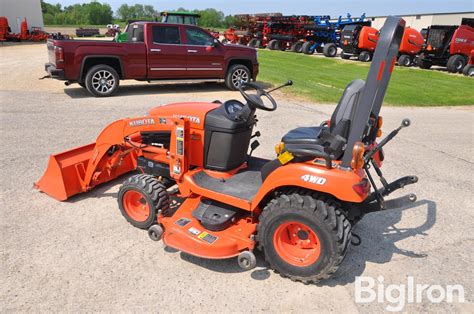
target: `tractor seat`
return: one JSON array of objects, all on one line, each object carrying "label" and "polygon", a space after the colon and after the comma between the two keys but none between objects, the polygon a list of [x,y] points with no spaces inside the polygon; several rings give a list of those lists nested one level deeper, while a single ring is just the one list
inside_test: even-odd
[{"label": "tractor seat", "polygon": [[320,157],[324,155],[331,156],[338,160],[342,155],[344,147],[347,142],[352,120],[355,112],[358,98],[365,84],[364,80],[357,79],[348,84],[342,96],[331,117],[329,128],[325,126],[313,127],[300,127],[292,130],[282,137],[282,141],[285,145],[286,150],[298,157]]}]

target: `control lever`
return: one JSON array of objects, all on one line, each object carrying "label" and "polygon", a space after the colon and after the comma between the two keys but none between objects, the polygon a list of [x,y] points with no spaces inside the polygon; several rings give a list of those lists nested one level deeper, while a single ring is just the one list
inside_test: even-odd
[{"label": "control lever", "polygon": [[251,136],[251,139],[255,137],[260,137],[261,135],[262,134],[258,131],[257,130],[255,134]]},{"label": "control lever", "polygon": [[250,158],[254,150],[260,146],[260,142],[259,144],[258,140],[256,140],[252,142],[250,146],[250,150],[251,149],[249,154],[249,158]]},{"label": "control lever", "polygon": [[288,80],[286,83],[278,87],[272,89],[266,92],[269,93],[270,93],[276,90],[280,89],[284,87],[293,85],[293,81],[292,80]]},{"label": "control lever", "polygon": [[390,133],[375,147],[364,156],[364,163],[368,163],[375,153],[378,151],[391,140],[397,135],[400,130],[411,125],[411,121],[407,118],[405,118],[404,120],[403,118],[401,125]]}]

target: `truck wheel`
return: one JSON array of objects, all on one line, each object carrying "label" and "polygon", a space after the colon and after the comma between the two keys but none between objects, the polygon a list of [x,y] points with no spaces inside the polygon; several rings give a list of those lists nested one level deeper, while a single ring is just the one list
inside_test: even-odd
[{"label": "truck wheel", "polygon": [[268,48],[268,49],[272,50],[276,50],[276,45],[278,44],[278,40],[270,40],[267,46]]},{"label": "truck wheel", "polygon": [[467,65],[463,68],[463,74],[466,76],[473,77],[474,75],[474,66],[469,64]]},{"label": "truck wheel", "polygon": [[158,210],[166,211],[169,207],[169,196],[165,186],[157,179],[153,176],[143,174],[139,174],[131,177],[123,183],[118,193],[118,203],[121,213],[127,221],[135,227],[142,229],[147,229],[156,223],[156,215]]},{"label": "truck wheel", "polygon": [[312,49],[311,48],[313,44],[312,42],[308,41],[306,42],[302,45],[302,52],[305,54],[309,55],[314,53],[314,50]]},{"label": "truck wheel", "polygon": [[241,64],[233,64],[229,69],[226,75],[225,83],[228,89],[233,90],[238,90],[242,81],[248,83],[246,82],[250,82],[251,76],[250,70],[245,66]]},{"label": "truck wheel", "polygon": [[248,45],[249,47],[253,47],[253,48],[257,47],[256,45],[258,40],[256,38],[252,38],[249,42]]},{"label": "truck wheel", "polygon": [[337,52],[337,46],[333,43],[328,43],[330,44],[325,44],[323,50],[323,54],[327,57],[331,57],[331,58],[336,56]]},{"label": "truck wheel", "polygon": [[118,74],[115,69],[107,65],[100,64],[102,65],[97,65],[91,68],[87,73],[85,80],[86,89],[93,95],[97,97],[107,97],[113,95],[117,90],[119,86],[119,82],[120,78]]},{"label": "truck wheel", "polygon": [[350,59],[351,55],[346,54],[342,51],[340,55],[341,59],[347,60]]},{"label": "truck wheel", "polygon": [[364,62],[370,62],[372,58],[371,54],[367,51],[363,51],[359,54],[358,59],[359,61]]},{"label": "truck wheel", "polygon": [[320,281],[328,278],[335,273],[347,253],[351,238],[351,225],[338,206],[333,201],[304,194],[283,194],[269,203],[264,209],[259,218],[259,223],[257,229],[257,239],[259,248],[263,249],[265,257],[271,268],[290,279],[307,283]]},{"label": "truck wheel", "polygon": [[463,69],[467,62],[463,55],[452,55],[448,60],[447,64],[447,68],[448,72],[455,73],[461,73]]},{"label": "truck wheel", "polygon": [[398,65],[400,66],[407,67],[411,66],[412,62],[411,56],[404,54],[398,58]]}]

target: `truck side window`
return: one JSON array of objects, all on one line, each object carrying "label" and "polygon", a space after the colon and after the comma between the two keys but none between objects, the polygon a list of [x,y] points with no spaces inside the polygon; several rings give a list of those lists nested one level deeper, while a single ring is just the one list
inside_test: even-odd
[{"label": "truck side window", "polygon": [[186,31],[187,44],[190,45],[209,46],[213,44],[214,40],[215,39],[205,32],[197,28],[188,28],[187,26]]},{"label": "truck side window", "polygon": [[153,26],[152,30],[153,36],[153,43],[162,44],[181,44],[180,38],[179,27],[173,26]]},{"label": "truck side window", "polygon": [[144,25],[134,24],[133,25],[129,25],[127,28],[128,38],[129,41],[134,42],[144,42]]}]

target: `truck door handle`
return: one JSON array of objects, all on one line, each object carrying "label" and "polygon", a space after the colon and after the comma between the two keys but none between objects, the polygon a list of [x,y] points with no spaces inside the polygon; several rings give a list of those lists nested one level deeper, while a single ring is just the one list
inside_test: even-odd
[{"label": "truck door handle", "polygon": [[158,49],[154,48],[149,50],[152,52],[161,52],[161,49]]},{"label": "truck door handle", "polygon": [[196,53],[199,51],[195,50],[186,50],[190,53]]}]

